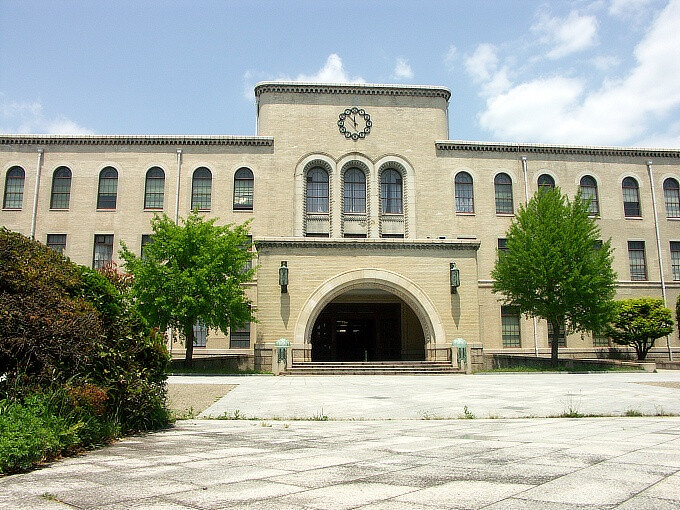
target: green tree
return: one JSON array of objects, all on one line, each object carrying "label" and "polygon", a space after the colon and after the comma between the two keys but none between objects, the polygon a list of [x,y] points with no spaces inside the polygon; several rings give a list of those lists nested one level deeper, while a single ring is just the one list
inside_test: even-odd
[{"label": "green tree", "polygon": [[615,309],[611,322],[607,328],[607,333],[616,344],[634,346],[638,360],[644,360],[652,347],[655,340],[671,333],[673,329],[672,311],[664,306],[661,298],[646,298],[628,299],[615,302]]},{"label": "green tree", "polygon": [[254,320],[249,301],[245,295],[243,284],[252,280],[255,269],[248,267],[253,255],[249,248],[248,224],[217,226],[214,219],[206,220],[195,211],[178,225],[165,215],[155,216],[151,221],[152,241],[144,247],[144,257],[137,257],[122,243],[121,257],[125,262],[125,267],[134,277],[131,291],[140,312],[150,324],[164,331],[170,327],[178,329],[184,338],[186,349],[185,365],[189,366],[192,360],[194,339],[194,326],[199,320],[207,327],[219,329],[226,334],[230,328],[237,327]]},{"label": "green tree", "polygon": [[588,204],[578,194],[572,202],[562,195],[559,188],[538,191],[526,206],[521,206],[506,235],[506,251],[499,251],[497,260],[491,275],[494,280],[493,292],[503,294],[503,303],[515,307],[525,316],[545,319],[552,325],[551,356],[553,367],[558,363],[558,335],[562,324],[568,331],[602,331],[610,316],[616,275],[612,268],[613,252],[609,241],[599,241],[600,231],[593,218],[589,217]]}]

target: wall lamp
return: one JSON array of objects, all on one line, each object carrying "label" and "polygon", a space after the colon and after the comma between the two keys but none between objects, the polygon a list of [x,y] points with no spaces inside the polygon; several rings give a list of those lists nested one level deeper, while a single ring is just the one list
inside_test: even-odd
[{"label": "wall lamp", "polygon": [[457,294],[457,289],[460,285],[460,270],[456,266],[455,262],[450,262],[450,278],[451,294]]},{"label": "wall lamp", "polygon": [[287,288],[289,280],[289,270],[287,266],[287,261],[281,261],[281,265],[279,269],[279,284],[281,288],[281,293],[283,294],[287,293]]}]

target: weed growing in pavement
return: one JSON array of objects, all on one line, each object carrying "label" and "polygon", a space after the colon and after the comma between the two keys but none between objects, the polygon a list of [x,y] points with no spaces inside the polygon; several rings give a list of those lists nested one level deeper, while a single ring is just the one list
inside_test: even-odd
[{"label": "weed growing in pavement", "polygon": [[630,408],[625,411],[625,416],[630,417],[640,417],[645,415],[639,410]]},{"label": "weed growing in pavement", "polygon": [[312,417],[312,421],[328,421],[329,419],[329,417],[323,413],[323,407],[320,412],[316,414]]},{"label": "weed growing in pavement", "polygon": [[463,410],[463,418],[466,419],[475,419],[476,417],[469,409],[467,405],[464,405]]}]

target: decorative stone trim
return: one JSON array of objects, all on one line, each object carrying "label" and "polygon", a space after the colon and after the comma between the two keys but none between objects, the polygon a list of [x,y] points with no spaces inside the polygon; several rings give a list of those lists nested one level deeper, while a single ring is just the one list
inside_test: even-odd
[{"label": "decorative stone trim", "polygon": [[414,241],[402,239],[340,238],[335,239],[323,238],[262,238],[254,241],[258,252],[274,248],[297,249],[311,248],[318,249],[345,249],[356,250],[360,249],[411,250],[427,249],[440,250],[478,250],[480,246],[480,241],[474,240],[447,240],[431,239]]},{"label": "decorative stone trim", "polygon": [[274,146],[274,137],[253,136],[193,135],[164,136],[146,135],[0,135],[0,145],[161,145],[184,146],[210,145],[215,146]]},{"label": "decorative stone trim", "polygon": [[652,158],[657,157],[680,158],[680,150],[666,149],[609,147],[587,146],[548,145],[540,144],[525,144],[459,141],[435,141],[436,150],[445,151],[501,152],[559,154],[582,155],[619,156]]},{"label": "decorative stone trim", "polygon": [[436,86],[403,85],[371,84],[326,84],[295,82],[261,82],[255,86],[255,96],[259,97],[262,93],[291,93],[314,94],[361,95],[406,96],[427,97],[440,97],[448,101],[451,95],[450,90],[444,87]]}]

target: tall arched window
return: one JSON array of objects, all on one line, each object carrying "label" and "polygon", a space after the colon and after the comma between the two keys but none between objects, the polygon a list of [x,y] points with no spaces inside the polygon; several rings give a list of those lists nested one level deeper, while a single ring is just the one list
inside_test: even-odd
[{"label": "tall arched window", "polygon": [[97,209],[116,209],[117,195],[118,171],[112,167],[106,167],[100,172],[99,181],[99,185],[97,205]]},{"label": "tall arched window", "polygon": [[191,208],[192,210],[196,209],[204,211],[210,210],[211,204],[211,190],[212,176],[210,170],[202,166],[194,171],[192,182],[192,191]]},{"label": "tall arched window", "polygon": [[664,195],[667,214],[667,217],[674,217],[672,218],[680,217],[680,187],[678,181],[673,178],[666,178],[663,184]]},{"label": "tall arched window", "polygon": [[240,210],[253,210],[253,199],[254,177],[253,172],[249,169],[244,167],[237,170],[234,176],[234,191],[233,208]]},{"label": "tall arched window", "polygon": [[494,179],[495,198],[496,210],[496,214],[511,214],[514,212],[512,188],[512,181],[509,175],[505,173],[498,173]]},{"label": "tall arched window", "polygon": [[66,167],[62,166],[54,170],[50,203],[50,209],[68,209],[70,201],[70,191],[72,175],[71,170]]},{"label": "tall arched window", "polygon": [[402,176],[397,170],[391,169],[387,169],[381,173],[381,203],[382,213],[393,214],[403,214],[403,183]]},{"label": "tall arched window", "polygon": [[359,168],[349,168],[344,174],[344,202],[343,211],[346,213],[366,213],[366,180],[365,175]]},{"label": "tall arched window", "polygon": [[641,217],[641,212],[639,194],[639,186],[637,181],[631,177],[626,177],[622,182],[622,187],[624,211],[625,217]]},{"label": "tall arched window", "polygon": [[147,171],[146,176],[144,202],[144,209],[163,209],[164,201],[164,192],[165,174],[162,168],[156,167],[152,167]]},{"label": "tall arched window", "polygon": [[455,196],[456,212],[470,213],[474,212],[473,183],[473,180],[470,174],[466,172],[459,172],[455,178]]},{"label": "tall arched window", "polygon": [[539,176],[537,183],[538,183],[538,190],[547,189],[555,189],[555,182],[552,176],[547,174],[543,174]]},{"label": "tall arched window", "polygon": [[327,172],[323,169],[319,167],[315,167],[310,169],[307,173],[306,202],[306,211],[309,213],[329,213],[329,177]]},{"label": "tall arched window", "polygon": [[599,215],[599,205],[597,184],[594,178],[590,176],[583,176],[580,181],[580,187],[581,195],[584,201],[590,200],[588,208],[589,215]]},{"label": "tall arched window", "polygon": [[3,208],[10,209],[21,209],[22,207],[25,173],[24,169],[18,166],[14,166],[7,171],[5,182],[5,188],[4,193]]}]

